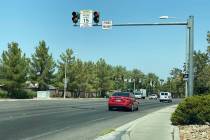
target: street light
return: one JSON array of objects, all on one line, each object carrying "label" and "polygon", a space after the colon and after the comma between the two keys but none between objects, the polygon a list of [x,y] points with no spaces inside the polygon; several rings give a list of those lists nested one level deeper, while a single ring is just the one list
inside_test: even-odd
[{"label": "street light", "polygon": [[67,72],[66,73],[67,69],[67,58],[66,56],[65,65],[65,72],[64,85],[64,100],[66,98],[66,94],[67,82],[66,74]]},{"label": "street light", "polygon": [[68,58],[66,58],[65,63],[65,68],[64,72],[65,70],[64,83],[64,100],[66,97],[66,92],[68,80],[67,79],[67,64],[71,62],[71,61],[68,60]]},{"label": "street light", "polygon": [[[186,40],[186,58],[185,62],[186,60],[185,67],[185,75],[190,75],[190,79],[188,82],[188,77],[189,76],[185,77],[185,97],[190,96],[194,95],[193,94],[193,73],[194,73],[192,69],[193,65],[193,52],[192,54],[193,50],[193,28],[194,20],[193,22],[194,18],[191,15],[187,22]],[[160,16],[159,19],[167,19],[175,18],[177,17],[164,16]],[[189,58],[190,57],[192,58]]]},{"label": "street light", "polygon": [[169,19],[175,18],[177,17],[165,16],[160,16],[159,19],[168,19],[171,18]]},{"label": "street light", "polygon": [[133,91],[134,89],[133,93],[135,93],[135,89],[136,91],[135,86],[136,86],[135,83],[135,79],[133,79],[134,84],[134,88]]}]

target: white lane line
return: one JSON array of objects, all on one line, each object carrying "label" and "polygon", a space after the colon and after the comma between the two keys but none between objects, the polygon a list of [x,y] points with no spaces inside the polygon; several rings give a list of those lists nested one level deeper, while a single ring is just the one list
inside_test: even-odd
[{"label": "white lane line", "polygon": [[99,121],[107,119],[105,118],[98,118],[98,119],[87,121],[89,122],[85,122],[88,123],[96,122]]}]

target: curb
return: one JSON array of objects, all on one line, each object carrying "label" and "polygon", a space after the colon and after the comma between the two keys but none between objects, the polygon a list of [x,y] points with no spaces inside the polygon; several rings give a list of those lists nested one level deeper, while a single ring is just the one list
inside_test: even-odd
[{"label": "curb", "polygon": [[174,126],[173,131],[174,129],[173,134],[173,138],[171,139],[176,140],[180,140],[180,136],[179,127],[178,126]]},{"label": "curb", "polygon": [[120,139],[121,140],[121,136],[125,134],[123,133],[127,133],[127,131],[130,127],[134,126],[134,125],[136,121],[137,120],[133,121],[117,128],[116,130],[110,133],[103,136],[101,136],[95,139],[96,140],[113,140]]}]

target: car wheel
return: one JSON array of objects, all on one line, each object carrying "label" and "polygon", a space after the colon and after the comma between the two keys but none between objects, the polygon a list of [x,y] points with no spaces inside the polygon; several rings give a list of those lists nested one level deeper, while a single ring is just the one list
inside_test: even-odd
[{"label": "car wheel", "polygon": [[111,111],[113,110],[112,107],[108,107],[108,110]]},{"label": "car wheel", "polygon": [[138,104],[136,110],[137,112],[139,109]]},{"label": "car wheel", "polygon": [[130,111],[133,112],[134,110],[134,105],[132,104]]}]

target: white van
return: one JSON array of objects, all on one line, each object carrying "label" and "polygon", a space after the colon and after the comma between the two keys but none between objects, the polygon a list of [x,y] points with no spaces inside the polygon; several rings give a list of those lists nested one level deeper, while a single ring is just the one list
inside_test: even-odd
[{"label": "white van", "polygon": [[170,92],[160,92],[160,94],[159,101],[162,102],[167,101],[168,102],[172,102],[172,97]]}]

